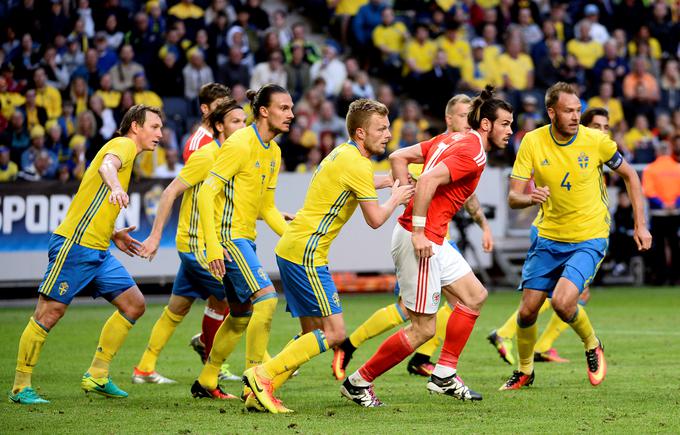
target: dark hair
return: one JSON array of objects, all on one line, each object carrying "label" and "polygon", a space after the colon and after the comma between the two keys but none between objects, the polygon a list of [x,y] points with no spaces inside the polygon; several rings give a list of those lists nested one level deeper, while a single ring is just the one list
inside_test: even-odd
[{"label": "dark hair", "polygon": [[255,119],[259,119],[260,114],[258,110],[262,107],[268,107],[271,102],[271,98],[273,94],[281,93],[288,94],[288,91],[284,88],[276,84],[268,83],[256,91],[251,89],[246,90],[246,97],[252,102],[252,111]]},{"label": "dark hair", "polygon": [[209,105],[216,100],[222,98],[230,96],[231,92],[229,88],[224,85],[219,83],[212,82],[204,85],[200,88],[198,96],[199,102],[199,106],[204,104]]},{"label": "dark hair", "polygon": [[218,137],[218,131],[216,125],[224,123],[224,117],[230,112],[236,109],[243,109],[235,100],[228,96],[224,101],[220,102],[214,110],[209,114],[208,119],[213,132],[214,137]]},{"label": "dark hair", "polygon": [[149,106],[142,104],[131,106],[124,116],[118,130],[119,136],[124,136],[128,134],[133,122],[135,122],[139,125],[143,125],[146,119],[146,113],[151,112],[157,114],[161,119],[163,118],[162,111],[158,108]]},{"label": "dark hair", "polygon": [[513,114],[513,107],[507,101],[494,97],[495,88],[491,85],[487,84],[480,94],[472,100],[470,111],[468,114],[468,123],[473,130],[479,129],[481,121],[485,118],[493,123],[497,118],[499,108]]},{"label": "dark hair", "polygon": [[582,113],[580,121],[582,125],[587,126],[590,124],[595,116],[603,116],[609,119],[609,115],[608,111],[604,108],[600,107],[590,107]]}]

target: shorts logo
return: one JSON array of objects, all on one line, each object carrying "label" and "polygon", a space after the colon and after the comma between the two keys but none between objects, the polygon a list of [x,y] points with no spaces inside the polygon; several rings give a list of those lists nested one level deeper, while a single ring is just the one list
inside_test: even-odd
[{"label": "shorts logo", "polygon": [[583,152],[581,152],[577,158],[577,160],[579,165],[582,169],[586,169],[588,166],[589,161],[589,157]]},{"label": "shorts logo", "polygon": [[333,302],[338,306],[340,306],[340,301],[339,296],[337,292],[334,292],[332,296]]},{"label": "shorts logo", "polygon": [[59,294],[63,296],[67,291],[68,291],[69,287],[68,283],[64,281],[59,284]]},{"label": "shorts logo", "polygon": [[437,293],[433,293],[432,297],[432,301],[434,305],[439,305],[440,301],[440,294],[438,291]]},{"label": "shorts logo", "polygon": [[267,276],[263,269],[264,268],[258,268],[257,273],[261,279],[266,281],[267,280]]}]

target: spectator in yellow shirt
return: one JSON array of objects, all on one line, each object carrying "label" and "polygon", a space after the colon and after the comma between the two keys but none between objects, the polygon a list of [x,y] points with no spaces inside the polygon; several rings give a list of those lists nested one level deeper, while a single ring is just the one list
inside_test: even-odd
[{"label": "spectator in yellow shirt", "polygon": [[400,63],[400,55],[404,48],[406,41],[409,37],[409,33],[404,23],[395,20],[394,10],[388,7],[383,10],[381,16],[383,21],[373,30],[372,39],[374,45],[382,54],[384,63],[394,64],[396,62]]},{"label": "spectator in yellow shirt", "polygon": [[589,99],[587,103],[588,107],[600,107],[606,109],[609,113],[609,121],[611,126],[615,128],[624,118],[622,103],[617,99],[613,97],[613,84],[604,81],[600,86],[598,95]]},{"label": "spectator in yellow shirt", "polygon": [[456,21],[447,26],[445,34],[439,37],[436,41],[440,49],[446,53],[447,57],[447,61],[449,65],[460,69],[461,71],[470,67],[471,61],[471,49],[469,44],[465,39],[459,38],[458,33],[460,25]]},{"label": "spectator in yellow shirt", "polygon": [[17,177],[18,171],[18,167],[15,162],[10,161],[10,152],[9,148],[3,145],[0,145],[0,182],[9,182],[14,181]]},{"label": "spectator in yellow shirt", "polygon": [[117,108],[120,103],[121,97],[121,92],[117,91],[112,88],[112,79],[110,74],[106,73],[101,76],[100,81],[100,88],[94,93],[103,99],[103,101],[106,108],[113,109]]},{"label": "spectator in yellow shirt", "polygon": [[499,76],[495,67],[495,62],[489,60],[485,55],[487,46],[487,42],[481,38],[476,38],[471,41],[472,53],[472,61],[462,69],[461,73],[463,81],[465,87],[477,93],[483,89],[487,83],[495,86],[501,85]]},{"label": "spectator in yellow shirt", "polygon": [[203,17],[204,13],[202,8],[194,4],[194,0],[181,0],[180,2],[168,9],[168,14],[177,18],[181,20],[190,19],[198,19]]},{"label": "spectator in yellow shirt", "polygon": [[404,56],[405,70],[405,74],[418,76],[424,74],[432,69],[437,50],[437,45],[429,38],[429,34],[426,25],[421,23],[416,26],[415,34],[415,38],[406,44]]},{"label": "spectator in yellow shirt", "polygon": [[635,153],[636,149],[645,148],[654,141],[654,136],[649,129],[649,123],[645,115],[640,114],[635,117],[634,125],[628,132],[624,134],[624,143],[628,151]]},{"label": "spectator in yellow shirt", "polygon": [[163,103],[160,97],[154,92],[147,89],[147,82],[144,73],[137,73],[133,79],[134,95],[134,104],[144,104],[153,107],[163,108]]},{"label": "spectator in yellow shirt", "polygon": [[426,119],[422,115],[421,109],[418,103],[413,100],[407,100],[403,106],[401,116],[395,119],[391,126],[392,136],[386,148],[388,152],[394,151],[398,148],[402,138],[402,129],[407,124],[414,124],[417,128],[416,135],[417,139],[416,142],[424,140],[424,133],[430,126]]},{"label": "spectator in yellow shirt", "polygon": [[592,69],[598,59],[603,56],[604,52],[602,44],[592,39],[590,33],[591,23],[585,19],[578,28],[578,39],[574,38],[567,43],[567,52],[575,56],[581,66],[587,70]]},{"label": "spectator in yellow shirt", "polygon": [[506,52],[499,57],[497,66],[498,70],[502,74],[503,86],[506,90],[512,90],[523,91],[533,88],[534,82],[534,65],[530,56],[521,51],[521,40],[517,37],[510,37],[506,44]]},{"label": "spectator in yellow shirt", "polygon": [[0,113],[5,119],[9,119],[14,111],[25,103],[25,98],[21,94],[14,92],[9,92],[8,90],[7,81],[4,77],[0,76]]},{"label": "spectator in yellow shirt", "polygon": [[650,35],[649,29],[647,25],[642,25],[633,39],[627,45],[629,56],[636,56],[639,52],[639,45],[646,42],[649,46],[651,57],[657,61],[661,59],[662,55],[662,51],[661,46],[658,40]]},{"label": "spectator in yellow shirt", "polygon": [[44,68],[37,68],[34,72],[33,77],[36,90],[36,101],[37,105],[45,108],[49,119],[53,119],[57,118],[61,115],[62,107],[62,100],[60,92],[55,88],[46,84],[47,78]]}]

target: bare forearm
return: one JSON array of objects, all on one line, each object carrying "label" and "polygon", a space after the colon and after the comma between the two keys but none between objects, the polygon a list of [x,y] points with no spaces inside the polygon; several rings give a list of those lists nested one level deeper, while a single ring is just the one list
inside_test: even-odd
[{"label": "bare forearm", "polygon": [[107,162],[103,162],[100,167],[98,171],[103,181],[106,185],[111,191],[118,190],[122,190],[122,187],[119,181],[117,176],[118,170],[112,163]]},{"label": "bare forearm", "polygon": [[477,196],[474,194],[463,204],[466,210],[476,224],[483,230],[488,227],[488,223]]},{"label": "bare forearm", "polygon": [[174,202],[176,198],[175,194],[166,189],[161,196],[150,236],[160,240],[163,230],[171,213]]},{"label": "bare forearm", "polygon": [[647,224],[644,212],[644,204],[642,191],[640,181],[637,174],[629,174],[623,177],[628,195],[631,201],[631,204],[633,209],[634,221],[636,227],[646,227]]},{"label": "bare forearm", "polygon": [[392,179],[393,178],[388,175],[374,175],[374,187],[377,189],[381,189],[389,187],[391,187],[392,183]]},{"label": "bare forearm", "polygon": [[408,183],[408,161],[405,159],[390,156],[390,163],[392,172],[392,176],[395,180],[399,180],[400,184],[404,185]]},{"label": "bare forearm", "polygon": [[509,206],[513,209],[520,209],[529,207],[534,205],[530,195],[516,192],[510,190],[508,198],[508,202]]}]

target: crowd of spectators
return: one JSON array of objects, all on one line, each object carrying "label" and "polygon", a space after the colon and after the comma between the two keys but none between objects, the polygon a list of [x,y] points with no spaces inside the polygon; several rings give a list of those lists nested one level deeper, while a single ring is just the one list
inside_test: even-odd
[{"label": "crowd of spectators", "polygon": [[[296,118],[290,133],[279,139],[286,171],[309,171],[345,137],[344,118],[350,103],[359,97],[375,98],[389,106],[393,137],[387,152],[435,135],[441,130],[444,104],[455,92],[477,93],[487,82],[495,85],[516,108],[515,133],[508,151],[491,157],[492,164],[509,165],[524,133],[548,122],[542,103],[544,90],[559,79],[576,85],[584,108],[597,105],[609,110],[613,137],[631,162],[654,162],[658,149],[671,149],[680,136],[680,6],[673,2],[624,0],[617,3],[601,0],[563,2],[558,0],[436,0],[415,2],[403,0],[333,0],[275,1],[263,7],[261,0],[8,0],[0,6],[0,180],[80,179],[89,161],[114,133],[123,114],[133,104],[142,103],[165,108],[168,116],[161,149],[138,158],[134,172],[137,177],[170,177],[180,170],[183,141],[200,122],[196,98],[201,85],[216,80],[230,87],[234,97],[248,108],[245,91],[272,82],[288,88],[294,98]],[[291,19],[290,11],[308,16],[304,20]],[[173,112],[178,105],[187,108],[181,117]],[[376,160],[376,168],[386,168],[385,158]]]}]

